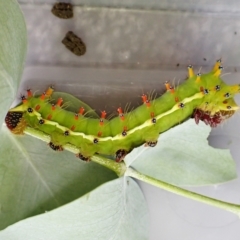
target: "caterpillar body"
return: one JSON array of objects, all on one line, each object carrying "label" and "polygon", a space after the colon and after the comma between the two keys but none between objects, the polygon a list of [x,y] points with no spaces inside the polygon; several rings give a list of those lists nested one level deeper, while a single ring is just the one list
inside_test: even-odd
[{"label": "caterpillar body", "polygon": [[106,116],[106,112],[102,110],[101,115],[98,119],[89,117],[84,113],[84,107],[80,108],[78,113],[70,112],[62,107],[62,99],[60,98],[53,105],[51,98],[54,89],[50,87],[40,96],[33,96],[31,90],[27,90],[27,96],[22,96],[22,103],[14,108],[10,109],[5,119],[7,127],[15,134],[23,134],[26,127],[31,127],[39,130],[49,135],[51,139],[49,146],[54,150],[59,151],[63,150],[65,144],[71,144],[75,146],[79,149],[78,157],[83,160],[88,161],[92,155],[96,153],[116,156],[116,161],[121,162],[124,158],[124,156],[134,148],[144,143],[146,146],[153,147],[156,145],[159,134],[184,121],[193,115],[197,124],[201,120],[213,127],[214,127],[234,114],[239,107],[237,105],[234,100],[234,95],[240,92],[240,85],[227,85],[220,77],[222,71],[221,60],[218,60],[211,71],[205,74],[195,74],[191,65],[188,66],[188,77],[185,82],[174,88],[167,82],[165,83],[166,91],[163,95],[155,99],[149,99],[147,95],[143,94],[142,97],[143,104],[130,112],[124,112],[121,107],[117,109],[118,116],[108,120]]}]

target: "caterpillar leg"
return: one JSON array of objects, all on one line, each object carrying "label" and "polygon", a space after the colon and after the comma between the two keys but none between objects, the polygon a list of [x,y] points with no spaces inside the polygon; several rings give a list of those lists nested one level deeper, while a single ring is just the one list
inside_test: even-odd
[{"label": "caterpillar leg", "polygon": [[48,146],[53,150],[56,151],[63,151],[63,147],[60,145],[54,144],[53,142],[49,142]]},{"label": "caterpillar leg", "polygon": [[123,149],[119,149],[116,153],[115,157],[116,157],[115,161],[118,162],[124,161],[123,160],[125,156],[126,156],[128,152],[127,151]]},{"label": "caterpillar leg", "polygon": [[155,147],[156,146],[158,141],[157,140],[155,141],[147,141],[144,146],[147,147]]},{"label": "caterpillar leg", "polygon": [[75,155],[77,156],[75,157],[77,157],[82,160],[88,162],[90,161],[90,157],[85,157],[83,154],[79,153]]}]

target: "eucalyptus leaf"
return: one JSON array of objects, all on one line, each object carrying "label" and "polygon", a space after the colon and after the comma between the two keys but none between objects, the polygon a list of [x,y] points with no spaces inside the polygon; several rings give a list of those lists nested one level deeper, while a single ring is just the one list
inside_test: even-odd
[{"label": "eucalyptus leaf", "polygon": [[16,136],[9,132],[4,125],[1,132],[0,145],[0,202],[1,206],[0,223],[0,230],[7,226],[25,218],[48,211],[74,200],[105,182],[113,179],[117,177],[115,173],[99,165],[92,162],[88,163],[84,162],[67,151],[59,152],[55,152],[48,147],[47,144],[29,136]]},{"label": "eucalyptus leaf", "polygon": [[175,127],[160,135],[157,145],[153,148],[149,148],[142,146],[133,150],[125,159],[126,165],[132,167],[142,173],[163,181],[176,185],[195,186],[222,183],[236,178],[236,167],[229,150],[217,149],[209,146],[207,139],[211,129],[210,127],[201,122],[197,125],[193,119],[191,119]]},{"label": "eucalyptus leaf", "polygon": [[96,239],[101,240],[118,240],[122,239],[141,240],[148,239],[148,216],[146,203],[142,193],[136,182],[130,178],[126,177],[122,177],[113,181],[106,183],[75,201],[64,206],[47,213],[21,221],[0,232],[0,239],[17,240],[35,239],[54,240],[52,239],[63,240],[69,239],[74,240],[84,239],[82,240],[92,240]]},{"label": "eucalyptus leaf", "polygon": [[24,61],[26,53],[27,45],[27,35],[25,23],[23,16],[18,4],[16,0],[9,0],[5,1],[1,0],[0,3],[0,93],[0,127],[2,124],[5,116],[9,108],[15,97],[16,93],[20,80],[23,68]]}]

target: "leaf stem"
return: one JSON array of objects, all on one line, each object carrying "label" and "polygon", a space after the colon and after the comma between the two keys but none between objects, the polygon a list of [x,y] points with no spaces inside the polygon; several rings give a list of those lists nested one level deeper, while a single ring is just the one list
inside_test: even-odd
[{"label": "leaf stem", "polygon": [[[99,155],[95,155],[91,157],[91,161],[99,164],[115,172],[119,177],[123,176],[126,170],[126,167],[124,162],[120,163],[118,163],[110,159],[108,159]],[[50,136],[38,130],[28,127],[24,130],[25,135],[26,134],[32,136],[41,140],[48,143],[50,142]],[[63,147],[64,149],[69,151],[75,154],[77,154],[79,153],[79,149],[73,145],[69,144],[64,144]]]},{"label": "leaf stem", "polygon": [[[99,155],[95,155],[91,157],[91,161],[95,162],[115,172],[119,177],[124,175],[132,177],[155,186],[171,192],[191,199],[204,203],[226,210],[236,214],[240,217],[240,205],[230,203],[222,201],[202,195],[192,192],[170,184],[156,179],[149,176],[143,174],[137,171],[130,167],[126,168],[125,163],[117,163],[110,159],[108,159]],[[50,136],[38,130],[28,127],[23,131],[27,134],[46,142],[50,143]],[[71,144],[67,144],[62,147],[67,150],[76,154],[79,153],[79,149]]]},{"label": "leaf stem", "polygon": [[108,159],[98,155],[95,155],[91,157],[91,161],[95,162],[101,165],[110,169],[116,173],[119,177],[123,176],[126,171],[126,166],[124,162],[118,163],[113,160]]},{"label": "leaf stem", "polygon": [[156,179],[149,176],[143,174],[137,171],[130,167],[126,169],[125,176],[129,176],[137,179],[150,184],[157,187],[168,191],[188,198],[204,203],[210,205],[223,209],[236,214],[240,217],[240,205],[230,203],[219,200],[212,198],[196,193],[186,190],[181,188],[162,181]]}]

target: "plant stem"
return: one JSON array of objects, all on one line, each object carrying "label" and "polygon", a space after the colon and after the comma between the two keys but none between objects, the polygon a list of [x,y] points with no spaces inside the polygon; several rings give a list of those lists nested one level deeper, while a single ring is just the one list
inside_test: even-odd
[{"label": "plant stem", "polygon": [[[133,177],[137,179],[155,186],[171,192],[188,198],[208,204],[231,212],[236,214],[240,217],[240,205],[229,203],[212,198],[192,192],[170,184],[156,179],[138,172],[130,167],[126,168],[125,163],[117,163],[112,160],[103,157],[99,155],[95,155],[91,157],[91,161],[95,162],[115,172],[119,177],[123,175]],[[38,130],[31,128],[27,127],[24,132],[27,134],[46,142],[50,143],[50,136]],[[79,149],[71,144],[67,144],[62,147],[65,149],[76,154],[79,153]]]},{"label": "plant stem", "polygon": [[108,159],[98,155],[95,155],[91,157],[91,161],[95,162],[101,165],[110,169],[116,173],[119,177],[123,176],[126,171],[126,166],[124,162],[118,163],[113,160]]},{"label": "plant stem", "polygon": [[[95,155],[91,157],[91,161],[99,164],[115,172],[119,177],[123,176],[126,170],[126,167],[124,162],[120,163],[118,163],[110,159],[108,159],[99,155]],[[49,143],[50,141],[50,136],[38,130],[28,127],[24,130],[24,133],[39,139],[43,141]],[[75,154],[77,154],[79,153],[79,149],[73,145],[69,144],[66,144],[62,146],[64,149],[69,151]]]},{"label": "plant stem", "polygon": [[130,167],[126,169],[125,176],[129,176],[137,179],[150,184],[157,187],[171,192],[191,199],[217,207],[231,212],[236,214],[240,217],[240,205],[230,203],[222,201],[212,198],[199,194],[186,190],[181,188],[162,181],[156,179],[138,172]]}]

